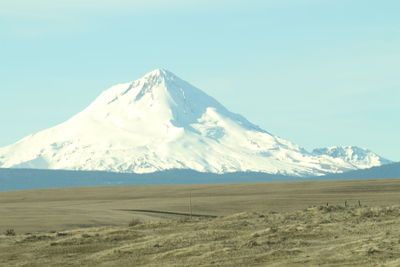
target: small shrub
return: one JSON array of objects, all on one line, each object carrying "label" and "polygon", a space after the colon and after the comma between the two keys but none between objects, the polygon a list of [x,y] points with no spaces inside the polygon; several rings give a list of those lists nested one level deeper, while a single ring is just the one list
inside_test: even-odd
[{"label": "small shrub", "polygon": [[382,208],[381,213],[383,213],[385,215],[391,215],[398,216],[399,214],[399,210],[397,208],[391,207],[384,207],[386,208]]},{"label": "small shrub", "polygon": [[260,237],[260,234],[259,233],[256,233],[252,234],[253,239],[254,238],[256,238]]},{"label": "small shrub", "polygon": [[361,214],[362,217],[366,217],[369,218],[374,217],[377,215],[371,210],[365,210],[367,211],[363,211]]},{"label": "small shrub", "polygon": [[328,224],[332,222],[332,221],[327,218],[322,219],[319,223],[322,224]]},{"label": "small shrub", "polygon": [[331,205],[329,206],[320,206],[319,205],[318,210],[322,211],[326,213],[341,211],[345,209],[346,208],[339,205]]},{"label": "small shrub", "polygon": [[186,216],[184,217],[180,217],[178,221],[180,223],[186,223],[191,221],[190,217]]},{"label": "small shrub", "polygon": [[369,248],[366,254],[368,255],[372,255],[380,252],[378,249],[374,248]]},{"label": "small shrub", "polygon": [[57,232],[57,236],[59,237],[66,236],[69,234],[62,232]]},{"label": "small shrub", "polygon": [[271,233],[274,233],[278,232],[278,227],[274,226],[270,228]]},{"label": "small shrub", "polygon": [[250,241],[246,243],[246,245],[248,248],[252,248],[258,246],[259,244],[254,240],[250,240]]},{"label": "small shrub", "polygon": [[134,217],[129,223],[128,226],[131,227],[142,224],[143,222],[139,219]]},{"label": "small shrub", "polygon": [[4,234],[7,236],[15,236],[16,234],[14,229],[7,229]]}]

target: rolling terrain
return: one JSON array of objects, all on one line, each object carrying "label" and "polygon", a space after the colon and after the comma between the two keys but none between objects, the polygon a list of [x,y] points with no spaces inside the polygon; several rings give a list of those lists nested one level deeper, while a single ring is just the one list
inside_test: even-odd
[{"label": "rolling terrain", "polygon": [[202,215],[225,216],[241,212],[264,211],[291,211],[308,207],[314,205],[338,204],[343,205],[345,200],[352,205],[358,204],[359,199],[363,205],[393,205],[400,204],[400,179],[385,179],[373,180],[313,181],[298,182],[221,184],[148,186],[130,186],[66,188],[0,192],[0,233],[11,227],[19,233],[41,231],[60,230],[106,225],[125,226],[134,215],[153,221],[163,220],[167,218],[179,218],[183,216],[164,213],[140,212],[136,210],[145,210],[188,214],[189,210],[189,196],[191,195],[193,213]]},{"label": "rolling terrain", "polygon": [[[0,193],[0,232],[9,234],[0,235],[0,266],[7,266],[164,266],[384,266],[398,266],[400,262],[400,205],[400,178],[379,180],[335,181],[209,185],[106,187],[96,188],[69,188],[5,192]],[[191,194],[193,216],[190,217],[189,200]]]}]

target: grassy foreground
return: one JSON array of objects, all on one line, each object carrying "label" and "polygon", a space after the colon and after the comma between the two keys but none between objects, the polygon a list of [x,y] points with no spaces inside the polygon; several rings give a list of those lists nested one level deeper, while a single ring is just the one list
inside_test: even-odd
[{"label": "grassy foreground", "polygon": [[400,266],[400,206],[374,207],[361,207],[338,205],[326,205],[286,212],[249,212],[214,218],[197,218],[191,220],[187,217],[165,220],[156,222],[135,218],[126,226],[84,228],[59,232],[26,234],[12,236],[0,235],[0,266],[218,266]]}]

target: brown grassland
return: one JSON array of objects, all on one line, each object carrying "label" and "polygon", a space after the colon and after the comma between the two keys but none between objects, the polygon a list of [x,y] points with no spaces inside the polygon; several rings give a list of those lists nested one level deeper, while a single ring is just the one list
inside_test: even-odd
[{"label": "brown grassland", "polygon": [[[4,192],[0,193],[0,266],[196,266],[400,266],[400,179],[377,180],[299,182],[202,185],[99,187],[69,188]],[[192,209],[188,206],[191,199]],[[188,215],[193,210],[193,217]]]}]

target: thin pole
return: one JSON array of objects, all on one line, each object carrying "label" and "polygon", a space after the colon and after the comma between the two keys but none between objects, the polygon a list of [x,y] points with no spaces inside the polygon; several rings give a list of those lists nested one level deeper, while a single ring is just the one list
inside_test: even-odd
[{"label": "thin pole", "polygon": [[192,220],[192,196],[190,191],[189,199],[190,203],[189,202],[190,206],[189,205],[190,208],[190,220]]}]

